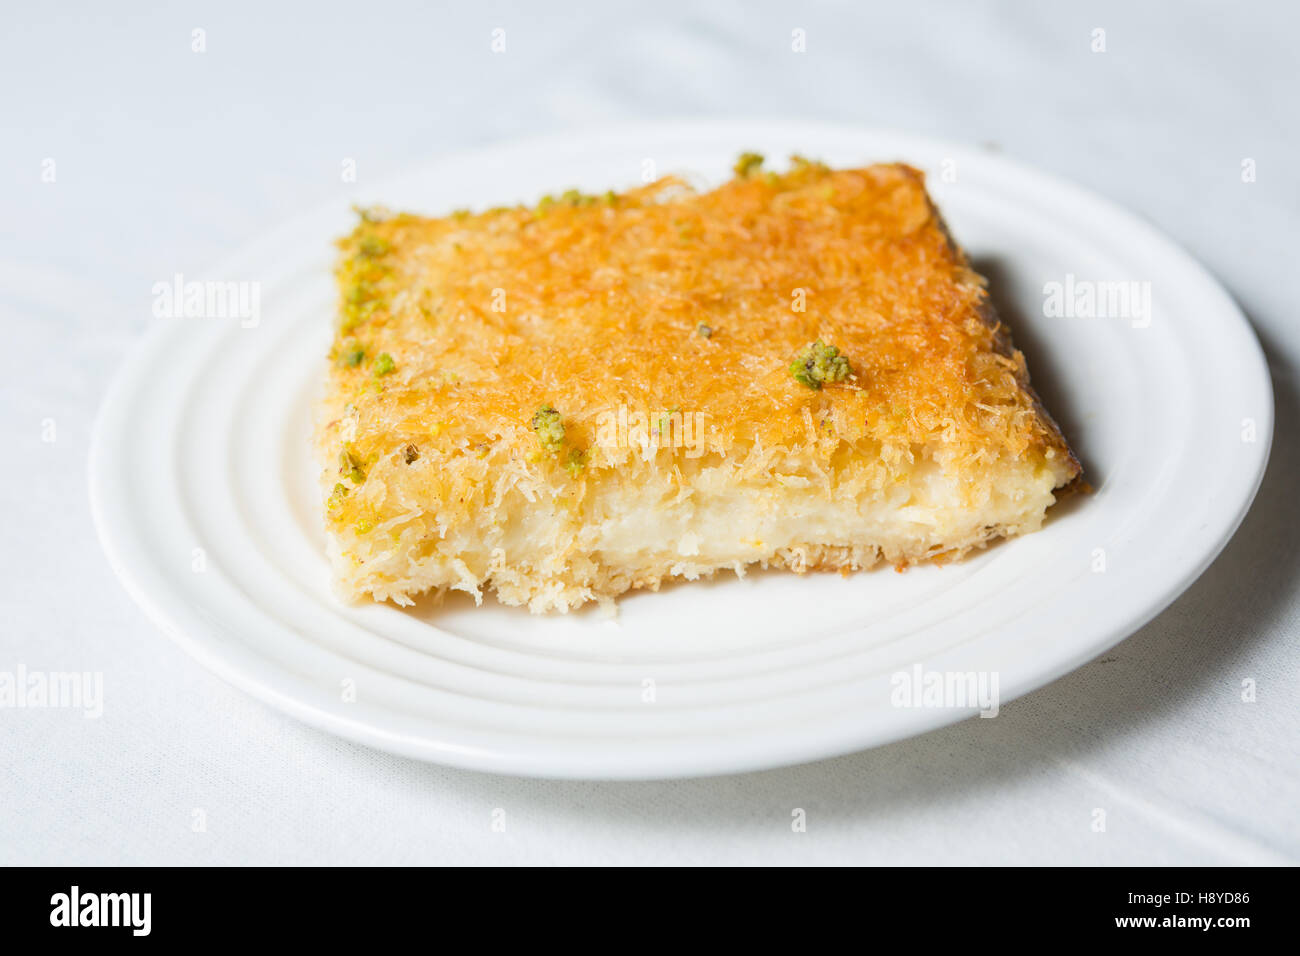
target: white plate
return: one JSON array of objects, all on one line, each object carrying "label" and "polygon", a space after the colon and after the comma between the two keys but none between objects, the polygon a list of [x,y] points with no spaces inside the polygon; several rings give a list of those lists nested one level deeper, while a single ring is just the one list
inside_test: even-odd
[{"label": "white plate", "polygon": [[[1002,703],[1076,668],[1134,631],[1189,586],[1225,544],[1248,508],[1266,463],[1272,428],[1271,386],[1262,353],[1246,321],[1221,288],[1189,257],[1140,220],[1105,201],[995,155],[907,135],[798,123],[705,123],[657,125],[552,138],[451,156],[410,177],[358,193],[265,238],[212,274],[185,279],[260,282],[260,325],[244,329],[236,318],[164,318],[122,370],[102,407],[91,457],[91,496],[100,537],[118,575],[154,621],[206,665],[246,691],[320,728],[394,752],[463,767],[555,777],[642,778],[712,774],[796,763],[881,744],[972,715],[971,708],[894,706],[899,672],[996,674]],[[548,618],[461,597],[408,612],[387,605],[345,606],[331,596],[308,442],[310,409],[332,323],[331,240],[351,226],[351,199],[435,213],[529,199],[573,185],[594,192],[639,182],[646,162],[708,182],[723,180],[736,154],[748,148],[779,157],[798,151],[840,165],[901,158],[924,169],[955,234],[987,275],[1048,402],[1082,459],[1096,493],[1060,506],[1042,532],[1007,542],[956,565],[838,576],[758,574],[625,597],[616,622],[591,612]],[[1044,285],[1068,276],[1087,281],[1149,282],[1153,319],[1045,317]]]}]

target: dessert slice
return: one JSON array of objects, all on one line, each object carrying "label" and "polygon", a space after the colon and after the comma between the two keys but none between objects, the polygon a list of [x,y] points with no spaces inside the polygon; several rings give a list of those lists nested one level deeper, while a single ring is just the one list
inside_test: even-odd
[{"label": "dessert slice", "polygon": [[1030,387],[1025,361],[994,313],[984,283],[949,236],[918,171],[901,164],[837,170],[796,157],[785,174],[763,173],[760,158],[746,154],[725,186],[700,195],[672,177],[621,194],[587,195],[572,191],[538,204],[432,218],[370,210],[339,247],[340,314],[317,436],[332,560],[344,593],[405,604],[421,592],[455,589],[544,612],[610,599],[627,590],[758,566],[841,571],[958,557],[995,539],[1037,530],[1057,491],[1077,480],[1081,467]]}]

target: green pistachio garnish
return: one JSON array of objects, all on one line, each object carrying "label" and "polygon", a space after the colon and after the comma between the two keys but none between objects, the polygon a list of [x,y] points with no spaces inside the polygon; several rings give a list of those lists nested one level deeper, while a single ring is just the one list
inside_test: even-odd
[{"label": "green pistachio garnish", "polygon": [[361,484],[366,479],[365,463],[345,445],[339,456],[339,474],[349,479],[355,484]]},{"label": "green pistachio garnish", "polygon": [[543,449],[550,453],[557,453],[563,445],[565,434],[565,430],[560,413],[553,407],[548,404],[539,407],[532,417],[531,424]]},{"label": "green pistachio garnish", "polygon": [[577,449],[571,449],[568,454],[564,467],[572,477],[576,477],[582,472],[586,465],[587,461],[587,452]]},{"label": "green pistachio garnish", "polygon": [[337,270],[342,296],[339,321],[340,332],[346,334],[369,320],[375,311],[385,305],[380,287],[386,280],[390,270],[383,257],[390,251],[390,244],[380,237],[366,233],[362,225],[354,232],[355,254],[340,263]]},{"label": "green pistachio garnish", "polygon": [[[548,404],[539,407],[532,417],[531,425],[538,438],[539,443],[545,452],[558,455],[563,449],[565,438],[565,428],[560,413],[552,406]],[[563,467],[575,478],[582,472],[587,463],[588,456],[586,451],[571,447],[563,461]]]},{"label": "green pistachio garnish", "polygon": [[700,323],[697,327],[696,331],[698,336],[705,338],[711,338],[714,330],[708,324]]},{"label": "green pistachio garnish", "polygon": [[800,172],[811,169],[821,172],[827,172],[828,168],[822,161],[810,159],[799,154],[792,154],[790,158],[795,171]]},{"label": "green pistachio garnish", "polygon": [[368,320],[379,304],[373,297],[375,290],[369,282],[361,278],[355,278],[346,286],[340,320],[340,331],[346,334]]},{"label": "green pistachio garnish", "polygon": [[383,239],[377,236],[367,235],[362,238],[358,244],[358,254],[365,258],[376,258],[385,255],[389,250],[389,244]]},{"label": "green pistachio garnish", "polygon": [[362,280],[358,280],[349,287],[346,296],[346,300],[349,305],[358,306],[364,303],[369,297],[372,291],[370,284]]},{"label": "green pistachio garnish", "polygon": [[809,388],[817,390],[826,382],[838,382],[847,378],[851,371],[849,360],[840,354],[838,348],[826,344],[819,339],[805,348],[788,368],[790,372],[797,382]]},{"label": "green pistachio garnish", "polygon": [[381,377],[389,374],[395,371],[396,366],[394,361],[390,354],[386,352],[382,352],[376,358],[372,365],[372,370],[375,377]]},{"label": "green pistachio garnish", "polygon": [[[586,194],[577,189],[567,189],[557,197],[550,194],[543,196],[534,209],[539,214],[546,212],[556,205],[566,205],[572,207],[588,206],[599,202],[601,198],[593,194]],[[612,204],[613,200],[609,198],[613,193],[606,193],[606,201]]]},{"label": "green pistachio garnish", "polygon": [[745,152],[740,155],[733,168],[736,178],[748,178],[761,167],[765,158],[760,154],[752,152]]},{"label": "green pistachio garnish", "polygon": [[361,518],[356,521],[354,526],[357,533],[360,534],[365,534],[371,531],[374,527],[374,523],[372,520],[365,518]]},{"label": "green pistachio garnish", "polygon": [[344,334],[351,332],[367,321],[378,307],[379,303],[372,301],[355,305],[351,304],[345,305],[340,324],[340,332]]},{"label": "green pistachio garnish", "polygon": [[377,223],[382,222],[391,217],[391,212],[385,207],[381,205],[374,205],[369,207],[365,207],[355,204],[351,207],[364,223]]},{"label": "green pistachio garnish", "polygon": [[336,483],[327,501],[327,509],[330,511],[335,511],[342,507],[344,500],[349,494],[348,488],[341,483]]},{"label": "green pistachio garnish", "polygon": [[353,368],[359,366],[365,358],[365,347],[353,339],[343,344],[338,355],[338,362],[342,367]]}]

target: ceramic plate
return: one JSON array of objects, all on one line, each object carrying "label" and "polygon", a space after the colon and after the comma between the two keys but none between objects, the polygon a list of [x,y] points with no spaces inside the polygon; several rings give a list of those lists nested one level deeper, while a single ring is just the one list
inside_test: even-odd
[{"label": "ceramic plate", "polygon": [[[1077,667],[1124,638],[1164,608],[1206,568],[1240,523],[1262,477],[1272,432],[1271,384],[1258,342],[1234,302],[1196,262],[1145,223],[1102,199],[988,152],[895,133],[797,123],[705,123],[655,125],[541,139],[445,157],[407,178],[359,191],[262,239],[213,272],[181,282],[239,282],[226,304],[169,301],[168,276],[155,288],[156,327],[122,369],[102,407],[91,456],[91,497],[101,541],[124,584],[156,623],[208,667],[260,699],[330,733],[406,755],[469,768],[553,777],[640,778],[718,774],[814,760],[903,738],[998,706]],[[309,439],[312,408],[333,323],[332,239],[351,228],[353,200],[436,214],[524,200],[574,185],[592,193],[639,183],[645,173],[680,172],[704,186],[724,180],[737,153],[751,148],[779,158],[796,151],[842,165],[901,159],[925,170],[940,209],[982,273],[1028,359],[1034,381],[1082,460],[1094,491],[1056,507],[1043,530],[948,566],[836,576],[759,573],[626,596],[613,619],[594,611],[547,618],[461,596],[411,609],[339,603],[330,590]]]}]

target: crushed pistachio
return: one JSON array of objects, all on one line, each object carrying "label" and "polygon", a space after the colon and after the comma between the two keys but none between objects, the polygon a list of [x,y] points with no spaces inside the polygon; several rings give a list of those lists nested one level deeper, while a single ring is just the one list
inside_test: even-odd
[{"label": "crushed pistachio", "polygon": [[349,493],[348,489],[343,483],[336,483],[327,501],[327,509],[332,512],[340,509]]},{"label": "crushed pistachio", "polygon": [[587,463],[587,452],[577,449],[571,449],[568,454],[564,467],[572,477],[577,477],[583,470]]},{"label": "crushed pistachio", "polygon": [[349,447],[345,445],[339,456],[339,474],[349,479],[355,484],[361,484],[366,479],[365,463]]},{"label": "crushed pistachio", "polygon": [[790,158],[795,171],[814,170],[820,172],[825,172],[828,168],[822,161],[810,159],[800,154],[792,154]]},{"label": "crushed pistachio", "polygon": [[358,280],[348,288],[346,299],[349,305],[359,305],[365,302],[371,293],[371,289],[369,284],[363,280]]},{"label": "crushed pistachio", "polygon": [[733,168],[736,178],[748,178],[762,166],[764,159],[763,155],[753,152],[743,152],[738,158]]},{"label": "crushed pistachio", "polygon": [[345,306],[340,323],[340,332],[345,334],[353,331],[367,320],[374,311],[375,303],[366,303],[360,307],[352,306]]},{"label": "crushed pistachio", "polygon": [[470,209],[461,208],[454,210],[451,214],[451,218],[457,221],[462,221],[471,215]]},{"label": "crushed pistachio", "polygon": [[358,204],[353,204],[352,209],[364,223],[377,223],[382,222],[391,217],[391,212],[385,207],[381,205],[373,205],[368,207],[364,207]]},{"label": "crushed pistachio", "polygon": [[354,526],[357,533],[360,534],[368,534],[374,527],[374,522],[367,518],[361,518],[356,521]]},{"label": "crushed pistachio", "polygon": [[383,277],[386,271],[371,259],[358,259],[344,266],[339,274],[345,289],[340,318],[340,330],[344,335],[366,322],[380,305],[374,281]]},{"label": "crushed pistachio", "polygon": [[[543,196],[534,209],[537,214],[544,214],[556,205],[565,205],[572,207],[589,206],[601,201],[601,197],[594,194],[586,194],[574,187],[561,193],[559,197],[550,194]],[[612,191],[605,194],[605,202],[612,205],[616,197]]]},{"label": "crushed pistachio", "polygon": [[712,327],[705,323],[700,323],[697,327],[696,331],[698,336],[705,338],[711,338],[713,331]]},{"label": "crushed pistachio", "polygon": [[819,339],[804,349],[789,367],[790,374],[801,384],[812,389],[821,389],[824,382],[838,382],[847,378],[851,371],[850,365],[846,357],[842,356],[836,347],[828,345]]},{"label": "crushed pistachio", "polygon": [[394,361],[390,354],[386,352],[381,352],[372,364],[372,370],[375,377],[381,377],[389,374],[395,371],[396,366]]},{"label": "crushed pistachio", "polygon": [[364,258],[377,258],[387,254],[390,248],[388,242],[380,237],[366,234],[358,243],[358,254]]},{"label": "crushed pistachio", "polygon": [[613,206],[618,202],[618,195],[613,190],[609,190],[604,193],[603,199],[606,205]]},{"label": "crushed pistachio", "polygon": [[338,364],[344,367],[354,368],[360,365],[365,357],[365,346],[354,340],[350,340],[342,344],[338,356]]},{"label": "crushed pistachio", "polygon": [[532,417],[531,424],[543,449],[548,452],[555,453],[559,451],[564,441],[565,435],[565,430],[560,413],[552,406],[548,404],[539,407]]},{"label": "crushed pistachio", "polygon": [[404,450],[404,461],[408,466],[418,460],[420,456],[418,448],[413,444],[408,444]]}]

